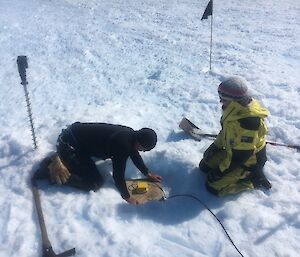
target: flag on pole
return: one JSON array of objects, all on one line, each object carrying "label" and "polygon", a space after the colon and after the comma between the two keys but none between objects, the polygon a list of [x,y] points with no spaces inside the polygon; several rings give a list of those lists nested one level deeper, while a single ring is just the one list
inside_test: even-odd
[{"label": "flag on pole", "polygon": [[210,0],[205,10],[201,19],[201,20],[209,18],[207,17],[211,15],[212,15],[213,4],[213,0]]}]

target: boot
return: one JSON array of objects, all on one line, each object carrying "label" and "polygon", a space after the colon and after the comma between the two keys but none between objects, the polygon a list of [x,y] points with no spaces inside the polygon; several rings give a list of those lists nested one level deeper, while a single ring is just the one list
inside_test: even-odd
[{"label": "boot", "polygon": [[50,182],[50,172],[48,167],[52,161],[52,158],[57,154],[55,153],[54,153],[49,156],[44,158],[41,162],[38,169],[36,171],[33,176],[33,179],[49,179]]},{"label": "boot", "polygon": [[251,174],[250,178],[252,183],[254,187],[254,188],[258,189],[261,188],[269,190],[272,186],[270,182],[269,182],[265,176],[262,171],[257,173]]}]

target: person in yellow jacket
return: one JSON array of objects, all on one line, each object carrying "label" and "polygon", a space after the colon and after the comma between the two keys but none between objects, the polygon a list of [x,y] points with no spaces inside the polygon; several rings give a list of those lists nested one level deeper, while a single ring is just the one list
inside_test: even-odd
[{"label": "person in yellow jacket", "polygon": [[199,165],[200,170],[207,173],[207,181],[206,186],[209,191],[218,196],[223,196],[240,192],[247,189],[259,188],[270,189],[271,185],[263,173],[263,168],[267,160],[266,153],[266,138],[267,128],[264,119],[268,116],[269,112],[266,108],[262,107],[260,103],[249,95],[247,83],[244,79],[238,76],[232,76],[222,82],[218,88],[218,92],[222,106],[223,113],[221,119],[221,124],[222,128],[215,140],[203,154],[203,158]]}]

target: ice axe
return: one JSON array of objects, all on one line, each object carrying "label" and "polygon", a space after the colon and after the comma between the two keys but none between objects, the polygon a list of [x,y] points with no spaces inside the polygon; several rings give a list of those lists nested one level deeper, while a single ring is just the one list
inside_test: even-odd
[{"label": "ice axe", "polygon": [[36,178],[35,180],[34,176],[31,180],[31,186],[34,197],[35,204],[38,216],[40,228],[41,229],[42,241],[43,248],[42,251],[42,257],[64,257],[71,256],[75,255],[75,248],[73,248],[64,252],[56,255],[52,248],[52,246],[48,237],[48,236],[43,215],[42,210],[39,192],[38,190]]}]

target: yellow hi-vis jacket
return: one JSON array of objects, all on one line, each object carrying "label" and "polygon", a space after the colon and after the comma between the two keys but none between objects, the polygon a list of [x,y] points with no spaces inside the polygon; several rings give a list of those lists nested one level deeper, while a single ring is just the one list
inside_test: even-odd
[{"label": "yellow hi-vis jacket", "polygon": [[[237,102],[233,101],[225,108],[222,115],[221,120],[222,129],[216,138],[214,144],[220,149],[226,150],[226,156],[223,160],[219,165],[220,172],[222,172],[229,168],[232,158],[232,150],[253,150],[253,155],[242,165],[249,167],[256,164],[256,153],[263,149],[266,144],[266,138],[267,128],[265,124],[264,120],[269,114],[268,110],[260,105],[259,102],[253,99],[249,105],[245,107],[241,105]],[[251,117],[259,117],[260,123],[257,130],[249,129],[241,126],[240,120],[244,118],[248,118]]]}]

